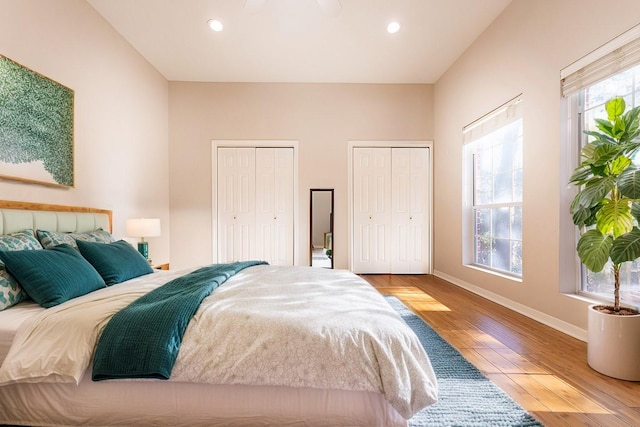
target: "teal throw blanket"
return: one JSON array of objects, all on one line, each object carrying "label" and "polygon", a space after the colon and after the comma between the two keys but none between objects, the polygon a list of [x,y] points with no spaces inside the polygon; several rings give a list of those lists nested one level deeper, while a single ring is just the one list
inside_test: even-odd
[{"label": "teal throw blanket", "polygon": [[184,333],[188,324],[204,298],[233,275],[245,268],[255,265],[267,263],[263,261],[247,261],[227,264],[216,264],[202,268],[177,278],[139,298],[113,316],[104,329],[99,339],[94,357],[92,379],[96,381],[111,379],[134,378],[145,378],[168,379],[178,354]]}]

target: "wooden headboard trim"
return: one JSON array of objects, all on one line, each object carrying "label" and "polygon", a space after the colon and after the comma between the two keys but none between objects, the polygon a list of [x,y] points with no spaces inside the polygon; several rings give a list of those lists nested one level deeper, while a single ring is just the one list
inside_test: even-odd
[{"label": "wooden headboard trim", "polygon": [[94,208],[63,205],[49,204],[15,201],[0,200],[0,209],[10,209],[23,210],[44,211],[70,212],[89,213],[96,213],[105,214],[108,216],[109,226],[109,231],[113,231],[112,222],[112,210]]}]

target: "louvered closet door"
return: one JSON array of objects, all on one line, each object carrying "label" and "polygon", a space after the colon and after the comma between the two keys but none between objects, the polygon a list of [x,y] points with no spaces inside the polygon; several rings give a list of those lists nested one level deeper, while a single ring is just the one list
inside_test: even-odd
[{"label": "louvered closet door", "polygon": [[255,259],[267,260],[271,265],[293,265],[293,148],[256,148],[256,248]]},{"label": "louvered closet door", "polygon": [[354,223],[353,232],[353,270],[357,273],[389,273],[391,268],[390,248],[391,226],[391,148],[353,148],[353,219]]},{"label": "louvered closet door", "polygon": [[425,147],[415,148],[392,148],[392,200],[391,273],[400,274],[419,274],[428,272],[430,257],[428,251],[429,245],[428,226],[428,181],[429,149]]},{"label": "louvered closet door", "polygon": [[218,158],[217,181],[217,219],[218,263],[253,259],[255,236],[255,148],[227,148],[219,147],[217,153]]}]

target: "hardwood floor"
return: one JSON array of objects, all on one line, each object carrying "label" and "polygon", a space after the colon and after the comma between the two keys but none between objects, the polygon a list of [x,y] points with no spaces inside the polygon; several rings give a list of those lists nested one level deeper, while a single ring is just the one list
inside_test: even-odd
[{"label": "hardwood floor", "polygon": [[535,417],[547,426],[640,426],[640,383],[616,380],[597,373],[587,365],[585,343],[433,276],[425,275],[362,275],[382,293],[395,295],[422,318],[481,371]]}]

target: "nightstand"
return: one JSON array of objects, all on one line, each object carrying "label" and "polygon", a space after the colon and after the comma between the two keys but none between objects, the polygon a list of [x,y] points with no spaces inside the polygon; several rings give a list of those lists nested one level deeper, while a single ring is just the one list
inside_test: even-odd
[{"label": "nightstand", "polygon": [[168,263],[162,263],[164,264],[153,265],[151,266],[155,269],[162,270],[169,270],[170,268],[170,264]]}]

